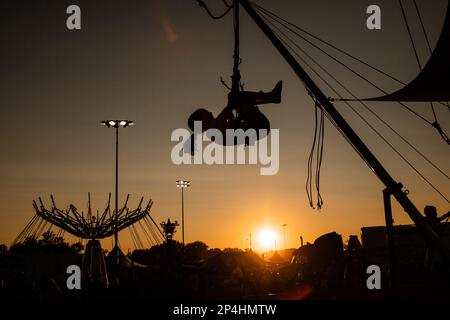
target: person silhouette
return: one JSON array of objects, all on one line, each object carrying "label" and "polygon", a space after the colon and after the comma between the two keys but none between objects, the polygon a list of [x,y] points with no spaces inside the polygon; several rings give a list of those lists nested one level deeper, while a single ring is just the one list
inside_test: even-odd
[{"label": "person silhouette", "polygon": [[[437,211],[436,207],[429,205],[427,205],[424,209],[425,218],[430,225],[433,230],[435,231],[439,238],[443,235],[444,231],[441,227],[441,222],[449,218],[450,216],[450,211],[443,215],[439,217]],[[425,252],[425,266],[429,271],[433,271],[439,263],[439,258],[435,248],[427,246]]]},{"label": "person silhouette", "polygon": [[448,219],[450,216],[450,211],[440,217],[438,217],[437,211],[436,207],[429,205],[428,205],[424,208],[424,212],[425,218],[436,233],[438,231],[439,225],[442,221]]},{"label": "person silhouette", "polygon": [[[198,109],[192,113],[188,119],[188,127],[194,132],[194,123],[199,120],[202,124],[202,132],[211,129],[217,129],[225,136],[227,128],[235,130],[240,129],[245,131],[249,129],[255,129],[257,134],[257,139],[263,138],[270,132],[270,123],[266,116],[260,111],[257,105],[273,103],[281,103],[282,81],[279,81],[271,92],[264,92],[240,91],[235,94],[231,91],[228,95],[228,104],[216,118],[210,111],[203,108]],[[192,134],[190,143],[192,147],[194,137]],[[223,144],[226,145],[226,139],[223,139]],[[260,132],[260,130],[265,129],[265,133]],[[193,147],[190,152],[193,153]],[[238,143],[235,140],[234,144]]]}]

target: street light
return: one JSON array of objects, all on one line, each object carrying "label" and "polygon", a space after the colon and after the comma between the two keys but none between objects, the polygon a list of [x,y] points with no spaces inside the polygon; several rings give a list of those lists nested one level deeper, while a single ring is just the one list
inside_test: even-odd
[{"label": "street light", "polygon": [[117,230],[118,220],[118,137],[119,127],[123,128],[134,125],[134,122],[129,120],[106,120],[101,122],[101,124],[109,128],[115,128],[116,144],[116,151],[115,155],[116,155],[115,178],[115,232],[114,239],[115,247],[118,248],[118,234]]},{"label": "street light", "polygon": [[180,188],[181,188],[182,200],[182,241],[183,245],[185,244],[184,225],[185,225],[184,222],[184,188],[186,188],[190,187],[191,183],[190,181],[182,180],[177,180],[176,183],[177,187]]},{"label": "street light", "polygon": [[286,238],[286,228],[287,224],[282,224],[283,229],[284,241],[284,248],[287,249]]}]

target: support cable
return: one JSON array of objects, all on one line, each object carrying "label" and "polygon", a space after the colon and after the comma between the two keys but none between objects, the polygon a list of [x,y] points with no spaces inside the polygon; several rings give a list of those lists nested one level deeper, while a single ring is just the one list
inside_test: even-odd
[{"label": "support cable", "polygon": [[[432,161],[416,147],[409,141],[405,138],[394,128],[370,108],[367,104],[362,101],[357,101],[367,110],[394,133],[397,136],[434,168],[446,178],[450,180],[450,176],[441,169]],[[304,55],[307,57],[326,74],[332,79],[349,94],[353,97],[356,98],[355,94],[351,91],[340,81],[327,70],[315,59],[310,55],[303,49],[291,38],[283,32],[280,28],[268,21],[269,24],[287,39],[288,39],[290,43]],[[294,53],[296,50],[289,46]],[[304,61],[298,54],[295,55]],[[308,66],[312,71],[314,69],[308,65]],[[323,78],[320,79],[325,82]]]},{"label": "support cable", "polygon": [[213,14],[203,0],[196,0],[199,6],[205,9],[205,10],[212,19],[217,20],[221,19],[226,16],[233,7],[235,5],[230,5],[225,1],[227,0],[223,0],[223,2],[227,8],[224,13],[221,14],[216,16],[216,15]]},{"label": "support cable", "polygon": [[[343,101],[374,131],[374,132],[406,163],[431,187],[445,200],[449,202],[446,196],[439,190],[409,161],[374,127],[355,109],[347,101]],[[298,58],[302,60],[309,69],[314,73],[336,94],[341,97],[338,91],[333,88],[326,79],[323,78],[312,66],[305,62],[303,58],[278,34],[278,36],[285,46],[287,46]],[[293,42],[289,37],[278,28],[269,21],[265,21],[269,24],[276,29],[286,38]],[[333,125],[340,131],[341,131],[336,124],[332,121]],[[338,82],[341,86],[345,88],[340,82]],[[308,58],[312,59],[307,53]],[[328,116],[327,114],[328,119],[332,119]],[[313,60],[316,64],[318,63]],[[332,78],[337,81],[334,77]],[[309,193],[308,196],[309,199]]]},{"label": "support cable", "polygon": [[[310,41],[300,34],[288,26],[288,24],[291,25],[300,30],[304,30],[299,27],[278,16],[270,11],[258,5],[253,4],[257,9],[261,15],[273,20],[277,22],[285,28],[309,44],[326,55],[333,60],[360,78],[374,87],[380,91],[384,94],[388,94],[387,92],[378,86],[358,72],[348,66],[315,44]],[[401,101],[394,101],[403,107],[408,111],[425,122],[437,129],[440,134],[444,140],[448,143],[450,143],[450,141],[446,135],[441,131],[439,126],[432,122],[427,119]],[[326,42],[310,34],[313,37],[322,41],[326,44]],[[399,80],[394,78],[394,80],[397,80],[404,84],[404,83]],[[384,74],[388,76],[392,79],[392,77],[382,72]],[[330,44],[334,48],[338,49],[338,48]],[[361,63],[365,63],[361,59]],[[340,53],[343,51],[339,49]],[[342,97],[340,100],[344,100]]]}]

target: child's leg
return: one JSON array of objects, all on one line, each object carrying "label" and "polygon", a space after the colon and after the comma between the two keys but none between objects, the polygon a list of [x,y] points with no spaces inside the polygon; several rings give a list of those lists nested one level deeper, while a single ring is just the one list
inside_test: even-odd
[{"label": "child's leg", "polygon": [[240,105],[246,105],[251,106],[272,103],[280,103],[281,101],[282,81],[279,81],[271,92],[258,92],[244,91],[240,92],[238,100]]}]

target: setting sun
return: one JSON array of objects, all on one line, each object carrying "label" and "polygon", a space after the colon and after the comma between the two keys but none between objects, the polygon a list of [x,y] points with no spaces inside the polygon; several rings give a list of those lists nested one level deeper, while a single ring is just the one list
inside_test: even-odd
[{"label": "setting sun", "polygon": [[276,234],[273,230],[269,229],[264,229],[259,232],[257,237],[258,241],[259,244],[261,248],[266,250],[270,249],[274,249],[276,245]]}]

